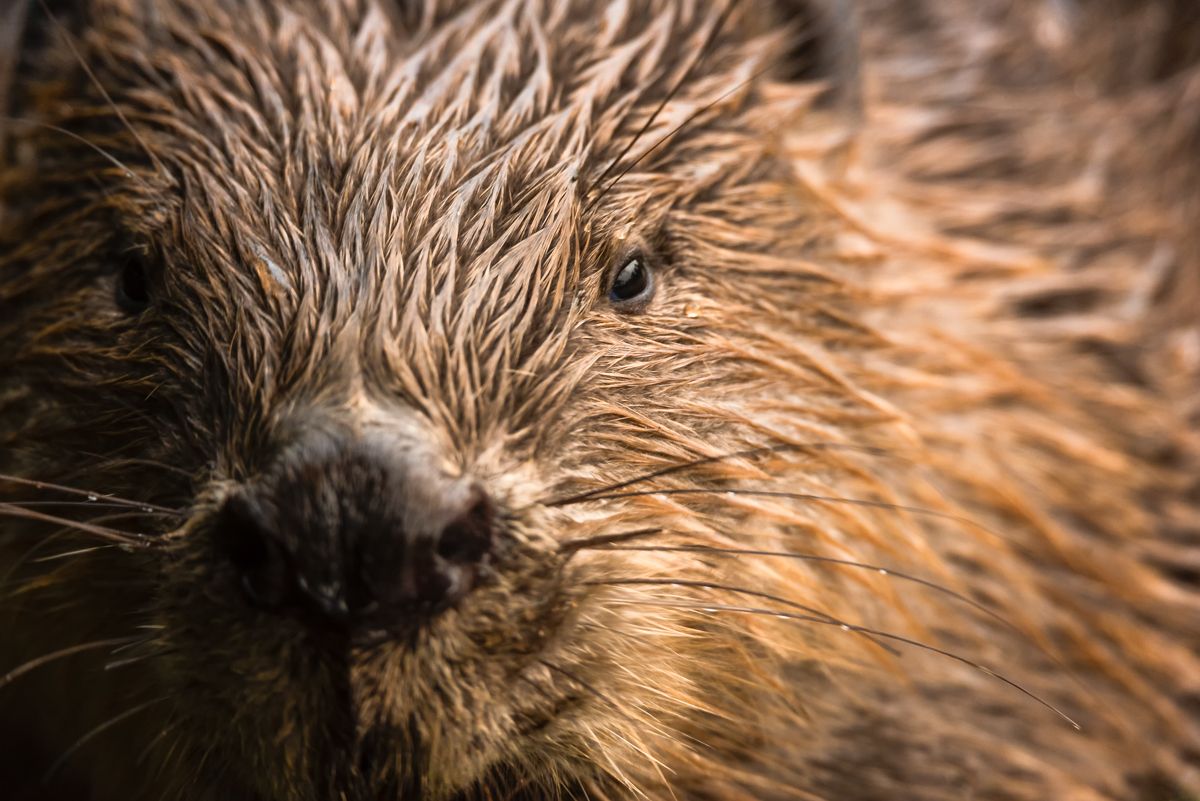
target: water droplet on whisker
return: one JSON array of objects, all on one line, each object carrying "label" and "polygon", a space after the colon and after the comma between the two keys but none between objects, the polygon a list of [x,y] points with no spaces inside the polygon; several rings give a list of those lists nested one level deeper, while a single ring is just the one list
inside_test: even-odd
[{"label": "water droplet on whisker", "polygon": [[88,494],[87,496],[87,500],[93,502],[98,501],[98,496],[93,494]]}]

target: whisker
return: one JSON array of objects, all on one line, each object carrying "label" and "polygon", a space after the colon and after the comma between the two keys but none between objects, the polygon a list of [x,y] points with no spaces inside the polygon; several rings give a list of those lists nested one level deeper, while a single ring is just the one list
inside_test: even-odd
[{"label": "whisker", "polygon": [[156,169],[161,174],[166,175],[167,171],[142,137],[132,125],[124,113],[105,88],[102,83],[77,48],[70,33],[48,6],[46,0],[38,0],[43,11],[90,80],[112,109],[121,122],[146,154]]},{"label": "whisker", "polygon": [[0,121],[21,125],[31,125],[66,136],[91,149],[118,168],[129,178],[137,178],[136,174],[128,166],[106,150],[82,136],[68,129],[55,125],[32,119],[0,115]]},{"label": "whisker", "polygon": [[1000,539],[997,534],[976,521],[964,516],[928,508],[859,498],[849,498],[808,493],[755,489],[668,488],[653,490],[643,490],[596,495],[585,500],[596,501],[659,495],[663,496],[706,495],[713,496],[722,495],[773,498],[832,503],[902,512],[948,520],[980,530]]},{"label": "whisker", "polygon": [[46,664],[84,652],[106,648],[115,648],[120,646],[131,645],[146,641],[145,637],[137,636],[126,636],[128,637],[105,639],[76,645],[58,650],[30,660],[17,667],[0,677],[0,688],[4,688],[22,676]]},{"label": "whisker", "polygon": [[119,548],[119,546],[110,544],[78,549],[55,554],[31,560],[33,564],[42,564],[100,551]]},{"label": "whisker", "polygon": [[592,209],[615,185],[638,165],[702,116],[727,99],[759,79],[777,65],[773,64],[768,64],[753,72],[749,77],[735,85],[712,101],[690,114],[677,126],[665,134],[653,145],[633,161],[611,180],[603,189],[600,195],[587,206],[587,210]]},{"label": "whisker", "polygon": [[176,516],[183,516],[183,510],[169,508],[151,503],[134,501],[111,494],[76,488],[44,481],[25,478],[8,474],[0,474],[0,482],[9,483],[41,490],[53,491],[85,498],[90,502],[98,502],[102,500],[108,503],[118,504],[130,508],[134,508],[146,513],[155,512]]},{"label": "whisker", "polygon": [[938,655],[966,665],[1011,687],[1055,714],[1069,724],[1077,731],[1082,731],[1081,725],[1057,707],[1022,685],[993,669],[960,655],[905,636],[854,624],[839,624],[817,617],[773,609],[719,604],[692,604],[635,600],[621,600],[622,603],[668,608],[689,609],[693,611],[738,613],[771,616],[782,619],[839,627],[848,632],[866,633]]},{"label": "whisker", "polygon": [[640,538],[663,533],[663,529],[656,527],[652,527],[623,532],[606,534],[569,540],[560,543],[558,552],[570,554],[582,549],[597,548],[601,546],[625,542]]},{"label": "whisker", "polygon": [[156,704],[169,700],[169,696],[163,696],[133,707],[111,718],[90,730],[71,745],[51,766],[43,776],[43,782],[49,781],[68,760],[73,755],[81,748],[97,736],[123,721]]},{"label": "whisker", "polygon": [[841,443],[819,442],[808,443],[788,443],[750,448],[692,460],[656,470],[636,477],[560,499],[546,501],[542,504],[549,507],[566,506],[658,478],[702,466],[728,460],[753,457],[771,454],[815,450],[846,450],[876,455],[889,455],[885,449]]},{"label": "whisker", "polygon": [[125,546],[147,548],[151,547],[152,541],[143,535],[118,530],[35,511],[0,501],[0,516],[8,516],[56,524],[68,528],[88,533]]},{"label": "whisker", "polygon": [[106,672],[126,667],[155,658],[168,655],[177,652],[169,651],[156,650],[154,652],[107,662],[103,668]]},{"label": "whisker", "polygon": [[639,158],[606,185],[605,181],[654,123],[665,108],[675,97],[692,76],[693,72],[706,60],[732,13],[739,4],[738,0],[730,0],[721,12],[693,61],[670,89],[642,126],[628,143],[597,178],[593,185],[602,187],[600,194],[586,205],[585,213],[590,212],[607,193],[616,182],[645,156]]},{"label": "whisker", "polygon": [[154,737],[150,741],[137,757],[134,764],[138,766],[142,765],[149,756],[150,752],[179,725],[179,721],[174,721],[166,726]]},{"label": "whisker", "polygon": [[993,609],[965,594],[923,577],[881,565],[859,562],[847,559],[800,552],[737,548],[702,545],[683,545],[679,546],[628,546],[598,547],[598,550],[659,552],[690,552],[735,557],[744,555],[785,558],[801,561],[834,565],[876,572],[885,577],[897,579],[928,588],[966,605],[997,622],[1023,639],[1032,642],[1065,674],[1070,676],[1082,689],[1086,689],[1074,671],[1062,661],[1061,657],[1016,624]]},{"label": "whisker", "polygon": [[0,592],[9,588],[10,582],[22,567],[30,561],[35,553],[66,533],[61,531],[38,540],[11,562],[6,570],[0,577]]},{"label": "whisker", "polygon": [[[140,509],[133,509],[126,504],[108,501],[96,501],[34,500],[21,499],[10,502],[25,508],[42,508],[53,507],[107,509],[119,509],[125,512],[124,516],[155,515],[164,515],[168,513],[153,511],[147,511]],[[172,517],[178,516],[171,512]]]},{"label": "whisker", "polygon": [[736,556],[759,556],[785,558],[801,561],[841,566],[875,572],[883,576],[916,584],[938,592],[967,605],[999,622],[1015,632],[1025,636],[1019,627],[985,605],[964,594],[925,578],[888,567],[845,559],[800,552],[766,550],[697,545],[677,546],[636,546],[600,547],[601,550],[658,552],[684,552]]},{"label": "whisker", "polygon": [[[626,579],[615,579],[595,580],[580,582],[586,586],[617,586],[630,585],[653,586],[677,586],[719,590],[762,599],[781,604],[821,618],[828,623],[844,626],[850,625],[845,621],[816,608],[771,593],[715,582],[698,580],[672,579],[630,578]],[[900,652],[889,644],[879,642],[867,632],[860,632],[870,640],[893,656],[901,656]]]}]

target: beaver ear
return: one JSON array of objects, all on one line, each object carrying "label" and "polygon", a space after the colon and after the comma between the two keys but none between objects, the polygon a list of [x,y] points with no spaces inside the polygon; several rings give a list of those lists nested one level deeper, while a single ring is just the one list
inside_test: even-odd
[{"label": "beaver ear", "polygon": [[779,20],[788,26],[792,42],[787,52],[787,62],[781,69],[782,77],[799,82],[821,82],[828,87],[821,97],[821,104],[857,111],[860,107],[859,30],[856,12],[850,0],[772,0]]}]

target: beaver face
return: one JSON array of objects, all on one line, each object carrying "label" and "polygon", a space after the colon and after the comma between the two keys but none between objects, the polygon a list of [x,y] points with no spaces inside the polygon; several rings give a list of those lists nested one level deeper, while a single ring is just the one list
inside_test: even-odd
[{"label": "beaver face", "polygon": [[[681,509],[708,507],[709,526],[743,513],[640,495],[645,473],[780,440],[741,414],[777,402],[773,369],[758,360],[752,321],[773,315],[771,292],[806,283],[813,298],[830,292],[831,279],[779,257],[799,252],[811,236],[771,149],[773,125],[802,108],[811,91],[779,85],[768,102],[765,75],[785,43],[749,10],[678,3],[482,3],[409,14],[383,3],[97,2],[83,11],[79,48],[96,81],[74,66],[71,81],[31,83],[30,106],[73,137],[31,128],[33,186],[68,185],[14,202],[30,225],[6,252],[6,288],[17,315],[4,354],[29,415],[9,433],[8,472],[100,488],[147,503],[96,523],[131,554],[102,562],[122,589],[92,601],[148,631],[138,700],[158,705],[147,758],[187,762],[168,769],[186,787],[281,798],[439,798],[474,787],[637,786],[660,781],[657,763],[685,743],[694,713],[721,714],[696,664],[728,668],[753,658],[733,634],[719,636],[687,609],[642,608],[638,599],[690,602],[693,593],[619,584],[713,573],[691,557],[594,552],[593,545],[672,530]],[[47,74],[71,50],[55,44],[36,68]],[[738,478],[715,461],[707,487]]]}]

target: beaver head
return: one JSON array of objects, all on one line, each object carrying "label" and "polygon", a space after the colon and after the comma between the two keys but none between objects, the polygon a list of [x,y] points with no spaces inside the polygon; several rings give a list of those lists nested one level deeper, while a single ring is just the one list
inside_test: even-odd
[{"label": "beaver head", "polygon": [[[1128,727],[1090,715],[1100,746],[1077,745],[1061,718],[976,669],[1000,648],[1017,651],[1031,694],[1086,722],[1090,708],[1032,641],[1095,637],[1022,571],[1053,527],[1020,489],[955,472],[987,451],[959,449],[986,427],[966,398],[989,396],[999,415],[1090,426],[963,346],[905,343],[921,314],[867,289],[863,233],[794,169],[805,146],[793,137],[855,105],[847,20],[832,4],[696,3],[683,0],[408,2],[378,0],[85,0],[47,14],[29,5],[9,103],[0,274],[0,388],[6,513],[22,518],[2,543],[17,591],[3,624],[27,660],[59,653],[50,670],[22,675],[35,702],[13,714],[90,780],[95,797],[325,799],[784,797],[802,787],[826,793],[868,760],[881,775],[920,762],[911,750],[946,742],[945,775],[968,774],[988,751],[1060,788],[1063,759],[1094,767],[1099,782],[1124,774],[1111,755],[1172,717],[1164,710],[1134,712]],[[1046,495],[1055,503],[1079,480],[1112,487],[1113,526],[1147,527],[1118,464],[1099,457]],[[964,738],[946,722],[962,704],[998,722]],[[1028,431],[1039,470],[1077,445]],[[108,653],[108,672],[50,690],[70,666]],[[917,690],[895,677],[902,646],[908,655]],[[923,644],[934,629],[973,657]],[[979,602],[1021,611],[998,622]],[[884,734],[906,717],[920,733]]]}]

